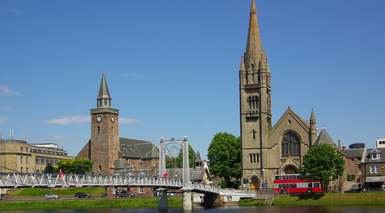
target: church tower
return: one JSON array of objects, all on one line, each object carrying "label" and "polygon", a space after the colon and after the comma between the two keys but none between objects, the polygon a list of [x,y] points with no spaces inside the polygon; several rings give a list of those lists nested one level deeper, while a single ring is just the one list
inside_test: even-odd
[{"label": "church tower", "polygon": [[112,99],[109,92],[106,79],[104,75],[102,75],[99,91],[97,99],[97,106],[95,109],[91,109],[91,140],[88,147],[88,158],[92,161],[93,165],[93,172],[96,174],[110,175],[114,173],[113,172],[114,162],[119,159],[120,142],[119,139],[119,110],[112,108],[111,103]]},{"label": "church tower", "polygon": [[252,0],[251,5],[247,44],[245,54],[241,58],[239,74],[240,108],[240,125],[242,149],[242,160],[243,180],[247,179],[250,184],[255,188],[259,188],[261,183],[266,179],[264,172],[268,164],[267,160],[269,148],[269,136],[272,127],[271,120],[271,76],[269,70],[267,59],[262,46],[257,16],[255,0]]}]

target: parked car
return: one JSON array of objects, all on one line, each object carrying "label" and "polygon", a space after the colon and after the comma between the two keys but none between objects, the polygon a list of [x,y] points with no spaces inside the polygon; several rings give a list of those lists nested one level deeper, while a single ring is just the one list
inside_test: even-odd
[{"label": "parked car", "polygon": [[168,192],[167,195],[169,197],[175,197],[177,195],[174,193]]},{"label": "parked car", "polygon": [[135,194],[133,192],[121,191],[117,191],[115,194],[116,197],[135,197]]},{"label": "parked car", "polygon": [[77,198],[83,199],[86,198],[90,198],[91,197],[88,193],[82,192],[79,192],[75,193],[74,197]]},{"label": "parked car", "polygon": [[57,199],[60,197],[58,195],[51,193],[47,193],[46,195],[45,193],[45,198],[48,199]]}]

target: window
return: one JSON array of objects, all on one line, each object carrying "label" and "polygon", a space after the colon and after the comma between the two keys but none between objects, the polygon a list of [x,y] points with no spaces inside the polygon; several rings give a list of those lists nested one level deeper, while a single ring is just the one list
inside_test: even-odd
[{"label": "window", "polygon": [[143,194],[144,191],[143,187],[139,187],[139,193],[142,194]]},{"label": "window", "polygon": [[379,172],[378,166],[376,165],[371,165],[370,164],[369,169],[370,174],[378,174]]},{"label": "window", "polygon": [[249,105],[249,109],[258,109],[258,105],[259,101],[258,100],[258,96],[254,95],[255,96],[249,96],[247,101]]},{"label": "window", "polygon": [[373,160],[379,160],[381,157],[381,153],[377,152],[374,152],[370,154],[370,159]]},{"label": "window", "polygon": [[282,151],[282,155],[283,157],[292,156],[299,156],[300,154],[300,142],[299,138],[295,135],[293,133],[289,132],[284,135],[281,146]]},{"label": "window", "polygon": [[20,156],[20,162],[22,165],[23,161],[23,156]]}]

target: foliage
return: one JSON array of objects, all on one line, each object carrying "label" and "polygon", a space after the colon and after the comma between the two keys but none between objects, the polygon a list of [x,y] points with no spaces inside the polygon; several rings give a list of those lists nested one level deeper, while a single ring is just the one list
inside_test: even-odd
[{"label": "foliage", "polygon": [[57,163],[57,169],[59,172],[60,168],[64,173],[83,174],[84,174],[91,171],[92,169],[92,162],[89,160],[73,159],[75,160],[62,160]]},{"label": "foliage", "polygon": [[323,186],[324,190],[327,190],[330,181],[336,179],[343,174],[344,168],[344,160],[342,155],[332,146],[328,144],[322,144],[318,145],[313,145],[303,159],[303,168],[301,168],[301,174],[311,178],[320,180]]},{"label": "foliage", "polygon": [[231,181],[232,178],[240,179],[242,175],[241,162],[241,146],[239,137],[233,135],[225,132],[215,134],[209,147],[208,154],[208,158],[210,162],[210,170],[213,175],[220,177],[224,179],[224,184],[220,185],[227,187],[232,187],[233,185]]},{"label": "foliage", "polygon": [[[181,148],[177,157],[174,158],[169,156],[166,156],[166,168],[183,168],[183,149]],[[190,168],[194,168],[195,166],[195,162],[197,154],[195,152],[191,145],[189,143],[189,164]]]},{"label": "foliage", "polygon": [[56,169],[53,167],[51,163],[48,163],[45,168],[44,170],[44,174],[45,173],[49,174],[56,173]]}]

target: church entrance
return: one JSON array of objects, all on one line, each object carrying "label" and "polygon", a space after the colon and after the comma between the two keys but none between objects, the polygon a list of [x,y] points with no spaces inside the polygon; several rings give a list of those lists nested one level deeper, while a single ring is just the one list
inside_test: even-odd
[{"label": "church entrance", "polygon": [[284,170],[284,174],[298,174],[298,170],[297,167],[296,167],[293,165],[288,165],[284,168],[283,172]]},{"label": "church entrance", "polygon": [[259,178],[255,175],[254,174],[251,178],[251,188],[257,190],[260,188],[260,183]]}]

